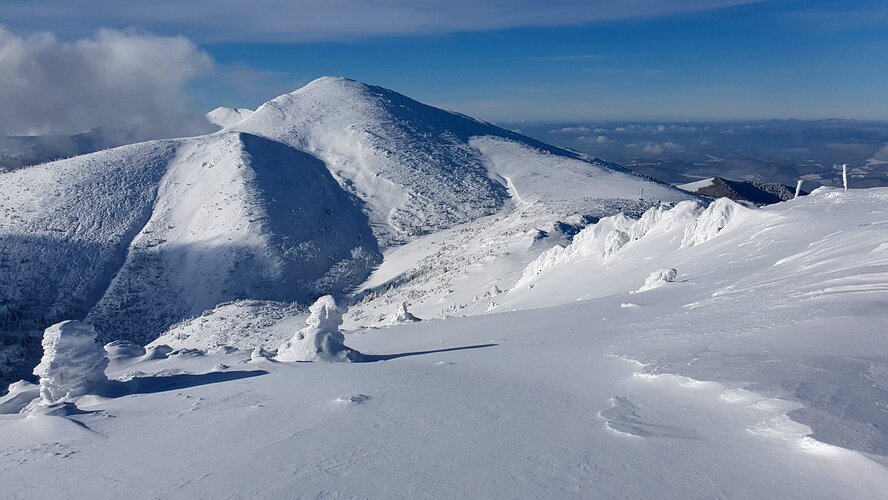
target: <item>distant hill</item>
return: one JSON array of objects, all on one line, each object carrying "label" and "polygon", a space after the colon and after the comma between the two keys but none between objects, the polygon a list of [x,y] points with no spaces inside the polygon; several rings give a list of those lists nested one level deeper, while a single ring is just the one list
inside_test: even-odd
[{"label": "distant hill", "polygon": [[[689,183],[675,185],[680,189],[693,193],[713,198],[720,198],[724,197],[734,200],[747,201],[759,206],[772,204],[791,199],[795,196],[795,188],[783,184],[762,182],[753,180],[732,180],[719,177],[713,177]],[[799,195],[807,195],[807,191],[802,191]]]}]

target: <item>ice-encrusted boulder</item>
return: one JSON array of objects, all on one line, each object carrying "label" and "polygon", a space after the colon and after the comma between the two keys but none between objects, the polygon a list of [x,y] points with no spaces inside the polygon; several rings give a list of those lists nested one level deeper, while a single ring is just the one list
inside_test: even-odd
[{"label": "ice-encrusted boulder", "polygon": [[721,231],[735,220],[742,214],[751,210],[727,198],[720,198],[707,207],[699,216],[695,222],[687,226],[684,235],[680,248],[688,248],[705,242],[713,238]]},{"label": "ice-encrusted boulder", "polygon": [[387,325],[396,325],[421,321],[422,320],[408,311],[406,302],[401,302],[395,310],[391,313],[386,322]]},{"label": "ice-encrusted boulder", "polygon": [[645,279],[644,284],[636,291],[641,292],[659,287],[669,282],[675,281],[677,274],[677,270],[673,268],[662,268],[664,269],[659,269],[653,272]]},{"label": "ice-encrusted boulder", "polygon": [[276,360],[289,362],[300,361],[323,361],[327,362],[342,361],[359,361],[362,357],[361,353],[344,345],[344,335],[338,330],[342,323],[342,312],[332,296],[327,295],[320,298],[309,308],[310,315],[306,321],[307,326],[299,331],[289,340],[283,343],[277,351]]},{"label": "ice-encrusted boulder", "polygon": [[34,374],[40,378],[40,398],[45,403],[52,403],[77,397],[82,395],[99,393],[109,383],[104,371],[108,364],[108,360],[105,349],[96,342],[96,331],[91,325],[78,321],[65,321],[51,326],[45,330],[42,343],[44,353],[41,362],[34,368]]}]

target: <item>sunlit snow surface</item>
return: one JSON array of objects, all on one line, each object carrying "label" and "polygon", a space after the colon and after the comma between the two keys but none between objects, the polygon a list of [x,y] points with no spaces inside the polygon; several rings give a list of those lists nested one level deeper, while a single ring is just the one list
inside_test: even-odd
[{"label": "sunlit snow surface", "polygon": [[[886,498],[888,489],[888,339],[888,188],[856,191],[819,190],[808,197],[761,209],[684,207],[645,217],[643,231],[630,220],[606,219],[572,239],[556,258],[516,286],[528,262],[516,263],[493,297],[460,309],[469,315],[376,329],[358,328],[346,335],[346,344],[376,361],[365,363],[276,363],[243,349],[189,350],[113,360],[107,373],[122,383],[129,395],[108,399],[86,396],[77,401],[78,410],[60,409],[53,415],[0,414],[0,489],[7,498],[85,497],[278,498],[285,497],[490,498]],[[675,279],[639,292],[652,273],[675,268]],[[631,237],[605,256],[607,234],[618,229]],[[417,240],[416,255],[388,253],[419,262],[429,256]],[[411,302],[410,311],[425,319],[429,304]],[[485,287],[468,272],[459,282],[468,287]],[[446,290],[428,300],[443,300]]]}]

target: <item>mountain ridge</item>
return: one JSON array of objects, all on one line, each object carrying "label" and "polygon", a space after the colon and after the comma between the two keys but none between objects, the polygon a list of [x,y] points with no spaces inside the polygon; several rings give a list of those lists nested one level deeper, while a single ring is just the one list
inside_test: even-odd
[{"label": "mountain ridge", "polygon": [[[560,219],[589,220],[628,207],[640,211],[658,200],[675,201],[693,197],[676,189],[468,117],[431,107],[389,90],[331,76],[273,99],[233,126],[207,135],[134,144],[1,174],[11,195],[0,203],[0,264],[16,277],[0,286],[0,329],[12,344],[31,342],[17,351],[1,350],[18,378],[34,360],[30,350],[45,326],[64,319],[87,319],[95,324],[102,340],[129,339],[143,344],[162,334],[167,327],[232,300],[269,300],[305,304],[322,294],[344,295],[357,288],[379,263],[385,251],[429,234],[460,227],[479,238],[486,238],[485,217],[511,217],[529,232],[533,223],[547,228]],[[523,260],[535,258],[554,238],[519,250]],[[473,266],[508,256],[497,252],[472,255]],[[455,266],[464,257],[446,254],[443,266]],[[508,224],[501,226],[503,242],[517,229]],[[43,250],[32,255],[36,236]]]}]

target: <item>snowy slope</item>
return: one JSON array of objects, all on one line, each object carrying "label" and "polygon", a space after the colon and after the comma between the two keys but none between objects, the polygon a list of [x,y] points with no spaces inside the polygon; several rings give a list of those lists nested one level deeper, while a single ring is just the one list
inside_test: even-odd
[{"label": "snowy slope", "polygon": [[182,319],[195,316],[217,304],[234,299],[251,299],[308,302],[324,293],[339,293],[360,283],[378,259],[376,243],[357,202],[341,190],[319,160],[281,144],[245,134],[229,133],[189,141],[182,147],[161,184],[153,214],[133,242],[126,262],[102,299],[87,318],[107,341],[116,338],[116,332],[127,331],[126,338],[142,343],[150,341],[170,325]]},{"label": "snowy slope", "polygon": [[[79,411],[58,407],[53,416],[9,414],[21,402],[0,401],[0,468],[0,488],[11,498],[62,496],[117,498],[125,496],[165,497],[580,498],[885,498],[888,493],[888,413],[888,316],[888,189],[842,191],[821,188],[807,197],[755,210],[722,200],[706,208],[692,202],[650,210],[637,221],[623,215],[605,219],[574,236],[565,249],[539,261],[525,284],[500,293],[498,313],[357,330],[346,336],[346,344],[378,359],[369,363],[280,363],[225,349],[114,359],[107,373],[121,383],[121,394],[105,398],[87,396],[77,400]],[[652,274],[665,278],[656,286],[638,292]],[[21,385],[18,395],[34,390]],[[629,238],[611,237],[618,230]]]},{"label": "snowy slope", "polygon": [[228,128],[238,123],[252,114],[254,111],[247,108],[233,108],[221,106],[205,114],[205,116],[210,123],[223,129]]},{"label": "snowy slope", "polygon": [[[48,325],[61,319],[86,318],[97,327],[102,339],[124,338],[144,343],[160,335],[168,326],[232,299],[252,299],[307,302],[322,293],[340,293],[362,282],[379,259],[375,240],[357,200],[343,191],[319,160],[281,144],[241,133],[224,133],[184,140],[155,142],[114,149],[2,175],[10,196],[2,198],[0,260],[6,278],[0,284],[0,330],[16,339],[38,335]],[[19,378],[30,370],[34,340],[25,341],[23,363],[21,349],[8,353]]]},{"label": "snowy slope", "polygon": [[175,154],[179,142],[160,141],[120,148],[33,167],[0,175],[4,193],[0,200],[0,328],[6,341],[0,355],[4,357],[2,379],[20,378],[28,374],[39,354],[40,337],[44,328],[63,319],[82,318],[98,301],[127,257],[128,246],[150,217],[157,194],[157,188]]}]

